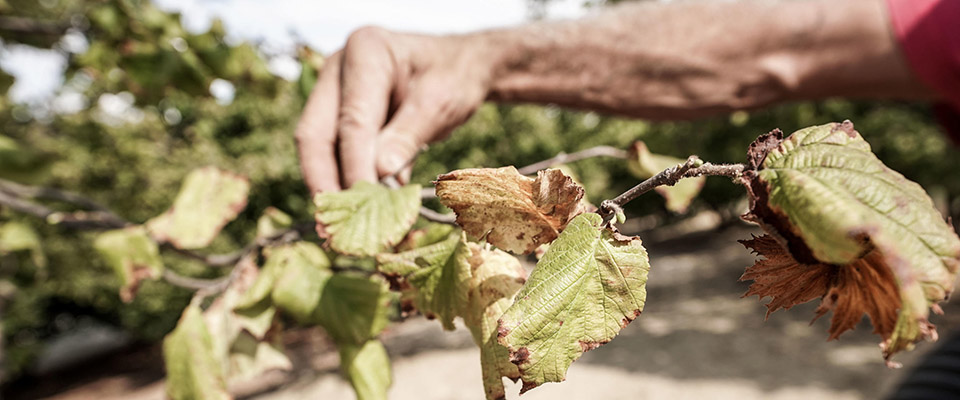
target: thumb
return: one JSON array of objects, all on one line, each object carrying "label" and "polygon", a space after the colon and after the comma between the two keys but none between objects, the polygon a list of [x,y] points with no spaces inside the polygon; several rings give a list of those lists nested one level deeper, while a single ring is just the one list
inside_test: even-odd
[{"label": "thumb", "polygon": [[383,129],[377,139],[377,170],[380,177],[396,174],[409,165],[421,149],[425,147],[431,137],[435,136],[434,128],[431,123],[431,116],[416,112],[417,107],[405,104],[400,107],[391,120]]}]

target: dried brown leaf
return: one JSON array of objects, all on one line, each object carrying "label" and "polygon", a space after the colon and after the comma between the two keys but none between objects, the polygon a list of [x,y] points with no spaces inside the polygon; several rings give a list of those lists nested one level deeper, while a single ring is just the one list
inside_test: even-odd
[{"label": "dried brown leaf", "polygon": [[458,224],[471,236],[481,238],[498,247],[515,253],[528,254],[541,245],[553,241],[572,218],[584,212],[584,207],[580,201],[584,194],[583,188],[557,168],[539,171],[536,180],[519,174],[515,168],[511,166],[494,169],[464,169],[441,175],[436,182],[436,193],[442,203],[456,212]]},{"label": "dried brown leaf", "polygon": [[767,316],[781,308],[787,309],[820,297],[822,302],[816,310],[816,319],[833,310],[828,340],[836,339],[845,331],[853,329],[866,313],[874,326],[873,333],[878,334],[885,340],[890,337],[895,328],[901,303],[895,278],[880,251],[873,250],[860,259],[846,265],[812,264],[803,264],[794,259],[787,250],[771,236],[765,235],[740,242],[763,258],[757,260],[754,266],[747,268],[740,281],[754,280],[744,297],[756,295],[760,298],[771,297],[771,301],[766,305],[768,309]]}]

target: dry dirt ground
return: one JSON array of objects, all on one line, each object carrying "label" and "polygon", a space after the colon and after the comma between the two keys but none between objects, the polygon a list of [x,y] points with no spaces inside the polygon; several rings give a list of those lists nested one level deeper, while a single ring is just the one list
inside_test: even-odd
[{"label": "dry dirt ground", "polygon": [[[647,303],[643,314],[610,343],[587,353],[571,367],[565,383],[545,385],[524,395],[523,400],[550,399],[883,399],[924,353],[936,348],[936,344],[921,344],[917,350],[897,357],[906,367],[898,370],[885,368],[868,322],[864,320],[855,331],[844,334],[838,341],[826,342],[828,317],[810,324],[816,304],[807,304],[775,313],[764,322],[765,307],[755,298],[740,298],[748,284],[736,281],[754,257],[735,240],[749,238],[757,229],[736,223],[726,228],[684,235],[665,240],[662,234],[645,238],[651,261]],[[465,329],[444,333],[437,322],[416,318],[390,329],[385,340],[393,361],[394,382],[389,397],[396,400],[433,400],[482,399],[483,392],[480,379],[479,354]],[[244,397],[261,400],[300,399],[353,399],[349,385],[338,376],[328,353],[299,363],[322,367],[318,370],[301,367],[294,377],[285,377],[277,389]],[[72,388],[47,399],[162,399],[162,383],[157,381],[125,386],[120,376]],[[945,316],[933,316],[943,338],[960,329],[960,305],[947,303]],[[517,399],[519,384],[508,384],[508,398]]]}]

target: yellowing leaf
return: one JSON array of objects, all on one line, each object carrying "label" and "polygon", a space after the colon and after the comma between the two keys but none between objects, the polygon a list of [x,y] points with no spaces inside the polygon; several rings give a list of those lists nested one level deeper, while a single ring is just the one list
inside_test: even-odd
[{"label": "yellowing leaf", "polygon": [[[824,302],[837,316],[851,314],[840,321],[853,320],[853,314],[867,312],[874,321],[876,330],[883,336],[882,348],[885,359],[923,339],[936,339],[936,329],[928,322],[929,308],[944,300],[952,290],[960,262],[960,239],[935,208],[931,199],[920,186],[887,167],[872,153],[869,145],[853,127],[851,122],[847,121],[802,129],[781,142],[779,131],[763,136],[750,147],[750,165],[758,168],[744,172],[744,180],[751,193],[751,210],[744,218],[758,223],[781,243],[800,264],[838,264],[842,268],[860,268],[857,272],[843,271],[840,276],[853,282],[842,281],[837,285],[871,285],[874,292],[883,292],[888,268],[895,278],[899,299],[899,312],[892,330],[887,322],[893,317],[888,315],[895,302],[883,299],[884,306],[870,312],[870,306],[854,307],[860,300],[843,298],[859,294],[832,288]],[[831,337],[835,336],[854,323],[844,322],[831,328]],[[879,301],[874,294],[872,301]]]},{"label": "yellowing leaf", "polygon": [[516,257],[496,249],[485,249],[481,246],[471,243],[469,247],[471,251],[470,259],[471,277],[469,299],[463,318],[480,350],[480,355],[484,388],[487,400],[505,399],[505,391],[501,377],[506,377],[516,381],[520,376],[517,366],[510,361],[509,350],[498,342],[498,321],[502,314],[513,302],[514,295],[524,285],[526,273]]},{"label": "yellowing leaf", "polygon": [[272,292],[272,301],[287,314],[294,317],[299,323],[307,323],[311,321],[313,314],[318,307],[323,287],[332,274],[329,260],[320,248],[310,242],[298,242],[270,248],[266,268],[276,269]]},{"label": "yellowing leaf", "polygon": [[464,169],[440,175],[436,183],[436,194],[442,203],[456,212],[458,224],[472,237],[483,239],[502,249],[521,254],[530,253],[542,244],[548,243],[555,239],[573,217],[585,211],[580,201],[585,191],[570,178],[557,169],[539,170],[536,180],[520,175],[513,166],[494,169]]},{"label": "yellowing leaf", "polygon": [[[643,141],[638,141],[633,144],[628,165],[631,172],[640,179],[647,179],[666,169],[684,163],[683,159],[651,153]],[[684,213],[701,190],[706,180],[705,176],[683,179],[672,186],[658,186],[654,190],[665,198],[667,209],[676,213]]]},{"label": "yellowing leaf", "polygon": [[257,221],[257,238],[268,238],[286,230],[292,225],[293,221],[289,215],[278,209],[273,207],[268,207]]},{"label": "yellowing leaf", "polygon": [[94,246],[120,278],[121,284],[120,295],[122,300],[126,302],[132,301],[141,281],[145,279],[154,279],[160,277],[163,271],[163,265],[157,244],[147,234],[142,225],[128,228],[104,232],[98,235],[94,242]]},{"label": "yellowing leaf", "polygon": [[271,304],[261,303],[258,307],[239,309],[237,305],[259,278],[260,273],[252,257],[246,257],[235,266],[234,277],[230,284],[203,313],[203,317],[212,339],[211,344],[212,353],[220,365],[223,374],[229,383],[238,382],[274,369],[289,370],[293,365],[283,352],[281,339],[277,325],[276,310]]},{"label": "yellowing leaf", "polygon": [[41,242],[39,237],[31,227],[23,223],[14,221],[9,221],[0,225],[0,255],[6,254],[17,251],[30,251],[33,263],[37,266],[42,268],[46,266],[46,258],[43,252]]},{"label": "yellowing leaf", "polygon": [[586,352],[612,340],[618,332],[642,312],[646,295],[645,287],[649,266],[646,252],[638,238],[623,236],[602,226],[602,218],[596,214],[588,213],[576,217],[557,240],[553,242],[516,297],[516,301],[501,317],[499,327],[499,342],[509,349],[512,361],[518,366],[523,382],[522,393],[546,382],[562,382],[570,364]]},{"label": "yellowing leaf", "polygon": [[318,193],[315,197],[317,228],[318,234],[327,240],[330,247],[340,253],[371,256],[379,253],[400,242],[416,221],[421,203],[419,185],[408,185],[398,189],[390,189],[382,185],[365,182],[359,182],[346,191]]},{"label": "yellowing leaf", "polygon": [[361,345],[352,344],[339,346],[341,370],[350,382],[356,393],[358,400],[387,400],[387,391],[392,382],[389,358],[380,340],[370,340]]},{"label": "yellowing leaf", "polygon": [[211,167],[193,170],[185,179],[182,187],[170,209],[163,214],[150,220],[145,224],[152,237],[161,242],[168,242],[181,249],[193,249],[205,247],[210,244],[226,223],[234,219],[246,205],[249,183],[246,178]]},{"label": "yellowing leaf", "polygon": [[204,321],[198,302],[194,301],[185,310],[176,328],[163,341],[164,361],[167,373],[166,382],[167,396],[173,400],[192,400],[199,399],[222,400],[233,399],[227,391],[222,365],[215,356],[213,349],[213,340]]},{"label": "yellowing leaf", "polygon": [[455,231],[450,234],[446,240],[432,245],[396,254],[382,254],[377,256],[380,270],[384,274],[402,277],[416,289],[416,306],[427,318],[438,318],[446,330],[456,329],[452,321],[461,314],[467,303],[470,286],[471,274],[469,261],[470,253],[462,231]]},{"label": "yellowing leaf", "polygon": [[417,309],[430,318],[438,318],[446,330],[453,330],[455,317],[461,316],[481,351],[481,362],[485,392],[488,399],[504,398],[504,389],[501,377],[507,377],[515,380],[519,378],[517,367],[511,363],[508,351],[497,340],[497,321],[512,301],[514,295],[524,283],[525,272],[516,258],[505,252],[494,249],[488,249],[473,243],[467,243],[463,232],[458,230],[450,233],[445,241],[396,254],[382,254],[377,256],[380,271],[386,275],[393,276],[401,287],[409,287],[407,294],[412,297]]}]

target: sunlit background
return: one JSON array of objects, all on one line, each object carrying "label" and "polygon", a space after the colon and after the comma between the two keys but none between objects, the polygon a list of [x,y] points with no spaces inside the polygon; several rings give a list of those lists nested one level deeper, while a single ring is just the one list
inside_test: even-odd
[{"label": "sunlit background", "polygon": [[[62,36],[24,37],[0,32],[0,84],[13,83],[0,99],[0,181],[79,192],[135,224],[166,211],[186,174],[195,168],[212,165],[250,177],[250,203],[205,252],[231,253],[252,241],[258,218],[269,207],[276,207],[299,221],[312,221],[310,201],[299,170],[292,133],[319,64],[313,55],[335,52],[354,29],[371,24],[404,31],[443,34],[514,25],[535,19],[577,18],[610,4],[588,0],[376,0],[354,1],[173,0],[0,0],[0,16],[44,20],[69,26]],[[711,177],[686,214],[666,211],[663,199],[652,194],[628,205],[625,232],[640,234],[653,259],[645,313],[614,341],[588,353],[572,367],[566,383],[546,385],[523,399],[639,398],[784,399],[874,399],[887,395],[933,344],[901,357],[906,370],[886,370],[866,320],[837,342],[826,343],[827,318],[809,325],[816,304],[806,304],[764,320],[765,307],[754,298],[740,299],[747,285],[736,281],[754,257],[734,241],[758,232],[737,219],[745,208],[744,194],[726,179]],[[57,228],[40,219],[0,207],[0,226],[22,226],[38,239],[8,252],[0,232],[0,307],[3,325],[3,399],[163,399],[163,370],[160,341],[173,327],[194,292],[159,281],[144,281],[132,303],[119,300],[119,280],[90,244],[94,233]],[[602,145],[625,149],[642,139],[653,152],[679,157],[695,154],[713,162],[742,162],[745,148],[757,135],[779,127],[785,131],[850,118],[885,163],[926,187],[940,211],[960,222],[960,155],[945,137],[926,104],[830,99],[781,105],[757,112],[738,112],[695,121],[650,122],[569,110],[553,106],[486,104],[448,140],[430,148],[416,161],[412,182],[428,185],[438,174],[461,168],[530,164],[556,155]],[[388,329],[383,336],[396,369],[391,399],[474,399],[482,397],[478,353],[465,329],[443,333],[436,321],[416,317]],[[295,328],[284,337],[296,370],[252,381],[242,394],[257,399],[352,398],[353,394],[337,372],[336,352],[319,329]],[[589,199],[597,201],[614,196],[637,182],[622,160],[592,159],[570,164],[568,170],[583,182]],[[215,279],[226,272],[164,251],[165,268],[193,278]],[[960,310],[948,303],[945,317],[934,317],[943,338],[960,329]],[[66,211],[69,205],[54,199],[44,205]],[[117,4],[138,4],[116,13]],[[514,399],[519,386],[507,388]]]}]

